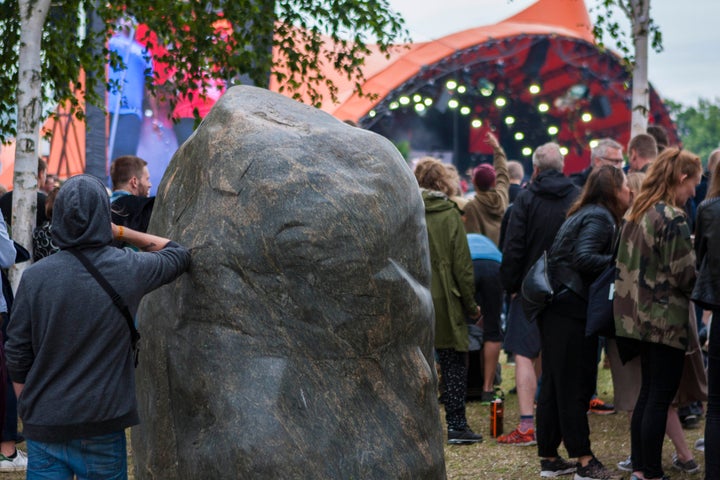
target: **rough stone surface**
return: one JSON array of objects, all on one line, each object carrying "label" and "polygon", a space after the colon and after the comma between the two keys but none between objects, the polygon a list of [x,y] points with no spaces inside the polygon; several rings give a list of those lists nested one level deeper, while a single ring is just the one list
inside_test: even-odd
[{"label": "rough stone surface", "polygon": [[142,348],[137,383],[142,422],[131,434],[137,479],[296,479],[395,479],[444,478],[443,439],[432,348],[433,324],[432,303],[428,288],[430,272],[422,202],[414,178],[396,149],[385,138],[343,123],[325,113],[270,92],[252,87],[233,87],[222,97],[190,140],[176,153],[161,184],[150,228],[193,248],[192,270],[169,287],[158,290],[144,300],[139,314]]}]

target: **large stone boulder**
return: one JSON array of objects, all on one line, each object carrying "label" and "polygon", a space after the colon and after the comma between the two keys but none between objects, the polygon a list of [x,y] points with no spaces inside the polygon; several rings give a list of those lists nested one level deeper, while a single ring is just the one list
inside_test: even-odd
[{"label": "large stone boulder", "polygon": [[150,228],[192,248],[192,269],[174,284],[145,297],[139,313],[142,347],[136,382],[142,422],[131,434],[137,479],[393,479],[444,478],[443,437],[439,413],[433,355],[433,310],[428,288],[430,272],[423,206],[413,175],[391,142],[375,134],[346,124],[320,111],[257,87],[232,87],[219,101],[194,134],[176,153],[160,186]]}]

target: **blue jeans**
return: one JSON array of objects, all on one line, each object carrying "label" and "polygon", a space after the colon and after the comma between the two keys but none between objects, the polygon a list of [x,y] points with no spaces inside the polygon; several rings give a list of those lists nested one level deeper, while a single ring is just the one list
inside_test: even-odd
[{"label": "blue jeans", "polygon": [[125,431],[119,431],[114,433],[88,438],[76,439],[59,443],[47,443],[27,440],[28,457],[27,480],[71,480],[75,474],[78,480],[124,480],[128,479],[127,470],[127,455]]}]

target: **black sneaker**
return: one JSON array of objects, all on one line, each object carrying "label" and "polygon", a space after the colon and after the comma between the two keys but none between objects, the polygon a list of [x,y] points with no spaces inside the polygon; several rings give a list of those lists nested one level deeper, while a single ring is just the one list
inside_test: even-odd
[{"label": "black sneaker", "polygon": [[601,462],[594,457],[593,457],[585,467],[581,467],[580,463],[576,463],[576,472],[573,480],[611,480],[617,478],[612,472],[605,468]]},{"label": "black sneaker", "polygon": [[613,480],[619,477],[605,467],[597,458],[593,457],[584,467],[577,463],[576,466],[574,480]]},{"label": "black sneaker", "polygon": [[468,427],[463,430],[448,430],[448,444],[470,444],[475,443],[482,442],[483,436],[474,432]]},{"label": "black sneaker", "polygon": [[576,471],[576,465],[563,459],[563,458],[559,456],[553,460],[547,459],[541,459],[541,471],[540,476],[546,478],[553,478],[563,475],[571,474]]}]

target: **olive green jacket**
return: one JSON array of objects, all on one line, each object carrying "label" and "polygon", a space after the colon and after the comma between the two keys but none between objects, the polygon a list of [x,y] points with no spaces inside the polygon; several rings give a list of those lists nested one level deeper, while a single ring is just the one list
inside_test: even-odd
[{"label": "olive green jacket", "polygon": [[454,349],[458,351],[468,351],[469,343],[466,315],[474,314],[477,307],[474,297],[474,280],[473,267],[461,214],[456,205],[440,192],[423,190],[422,195],[425,206],[432,274],[431,289],[435,313],[435,347],[441,349]]},{"label": "olive green jacket", "polygon": [[688,345],[689,325],[689,299],[696,277],[694,252],[689,228],[684,211],[664,203],[658,203],[644,214],[638,222],[628,222],[623,226],[617,258],[618,272],[615,283],[614,311],[616,332],[618,336],[667,345],[671,347],[686,350]]}]

